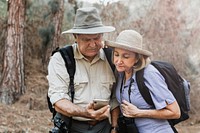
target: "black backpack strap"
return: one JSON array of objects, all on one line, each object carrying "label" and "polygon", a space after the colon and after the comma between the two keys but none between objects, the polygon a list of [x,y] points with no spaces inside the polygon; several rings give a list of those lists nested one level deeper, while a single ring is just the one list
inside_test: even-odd
[{"label": "black backpack strap", "polygon": [[[115,78],[117,78],[117,74],[115,70],[116,70],[115,66],[112,61],[112,48],[103,48],[105,54],[109,64],[115,76]],[[111,99],[112,97],[115,92],[113,91],[112,90],[110,97]],[[113,87],[114,88],[116,87],[116,84],[114,84]],[[114,90],[116,89],[114,89],[112,89]]]},{"label": "black backpack strap", "polygon": [[150,105],[154,105],[154,104],[151,97],[148,87],[145,85],[144,80],[144,69],[142,69],[136,72],[136,80],[138,87],[139,90],[142,96],[146,102]]},{"label": "black backpack strap", "polygon": [[[142,96],[146,102],[150,105],[154,105],[154,104],[151,97],[148,87],[145,85],[144,80],[145,80],[144,77],[144,70],[145,68],[137,72],[136,73],[136,81],[138,85],[139,90]],[[169,73],[171,77],[173,76],[177,83],[178,78],[176,74],[176,70],[175,69],[171,64],[160,61],[152,61],[151,64],[152,65],[161,73],[164,77],[169,76]],[[165,77],[165,79],[166,85],[170,85],[171,82],[167,80],[166,79]],[[170,78],[166,78],[168,79],[170,79]],[[172,69],[167,69],[170,68]],[[167,87],[170,88],[169,86]],[[173,91],[172,89],[171,91]],[[166,70],[163,70],[164,69]]]},{"label": "black backpack strap", "polygon": [[[66,46],[64,47],[60,49],[59,48],[59,52],[60,52],[63,59],[64,59],[66,68],[70,78],[69,88],[68,88],[70,92],[71,96],[71,101],[73,104],[75,91],[74,88],[74,77],[76,69],[76,65],[74,57],[73,48],[72,46]],[[68,123],[68,125],[69,131],[72,125],[72,117],[71,117],[64,123]],[[62,116],[63,119],[66,120],[64,117],[66,116]]]},{"label": "black backpack strap", "polygon": [[[151,97],[148,87],[145,85],[144,80],[144,69],[146,68],[144,68],[142,69],[137,72],[136,73],[136,81],[140,92],[145,101],[150,105],[153,105],[154,107],[154,104]],[[174,132],[174,133],[178,133],[175,127],[174,128],[174,124],[169,120],[168,121],[171,127]],[[157,63],[151,62],[152,65],[160,72],[162,71],[161,68],[157,67],[156,64]],[[165,73],[161,73],[162,75]]]},{"label": "black backpack strap", "polygon": [[112,61],[112,49],[110,48],[103,48],[105,54],[108,61],[113,72],[114,74],[115,70],[115,66]]},{"label": "black backpack strap", "polygon": [[[71,98],[73,103],[74,93],[74,81],[75,67],[76,69],[75,64],[74,56],[73,51],[73,50],[72,46],[67,46],[62,48],[57,47],[56,49],[52,51],[51,56],[53,56],[56,52],[60,52],[63,59],[64,59],[66,68],[68,73],[70,77],[70,80],[69,89],[71,93]],[[52,107],[52,105],[50,101],[50,97],[49,99],[48,95],[47,93],[47,98],[48,106],[51,113],[52,111],[53,117],[53,119],[56,114],[56,110]]]},{"label": "black backpack strap", "polygon": [[70,78],[69,88],[68,88],[71,94],[71,101],[73,102],[75,92],[74,89],[74,77],[76,66],[74,56],[73,50],[72,46],[68,46],[64,47],[60,49],[59,48],[59,52],[60,52],[63,59],[64,59],[66,68]]},{"label": "black backpack strap", "polygon": [[56,49],[52,51],[51,56],[55,55],[53,54],[57,52],[58,52],[60,48],[58,46]]},{"label": "black backpack strap", "polygon": [[47,97],[48,107],[50,111],[53,115],[52,116],[52,120],[56,114],[56,111],[54,107],[53,109],[52,103],[51,105],[50,99],[48,95],[47,93]]}]

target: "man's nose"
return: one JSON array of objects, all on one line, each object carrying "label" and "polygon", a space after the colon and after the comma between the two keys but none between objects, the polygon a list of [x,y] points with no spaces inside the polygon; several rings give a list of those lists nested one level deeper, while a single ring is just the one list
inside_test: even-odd
[{"label": "man's nose", "polygon": [[99,44],[98,43],[96,40],[92,39],[90,41],[90,45],[91,47],[95,47]]},{"label": "man's nose", "polygon": [[89,43],[91,46],[94,45],[94,40],[92,39],[90,39]]}]

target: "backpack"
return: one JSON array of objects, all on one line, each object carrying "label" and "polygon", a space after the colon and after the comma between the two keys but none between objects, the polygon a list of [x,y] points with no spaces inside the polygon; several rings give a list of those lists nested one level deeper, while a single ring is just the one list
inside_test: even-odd
[{"label": "backpack", "polygon": [[[54,51],[53,49],[51,56],[52,56],[55,54],[53,53],[60,52],[61,55],[65,63],[66,68],[70,78],[69,88],[68,89],[72,90],[70,91],[71,95],[71,100],[73,103],[74,93],[74,78],[75,70],[76,66],[75,61],[73,57],[74,57],[73,50],[72,46],[66,46],[62,48],[57,47]],[[53,107],[50,101],[50,98],[48,96],[47,94],[47,97],[48,107],[51,113],[53,114],[53,119],[56,114],[56,110]]]},{"label": "backpack", "polygon": [[[151,63],[162,75],[165,79],[166,85],[167,83],[168,88],[172,93],[177,101],[181,111],[181,115],[179,119],[170,119],[168,120],[170,124],[172,127],[180,122],[188,119],[189,118],[190,104],[190,95],[189,97],[190,91],[190,83],[178,74],[176,70],[173,65],[167,62],[157,61],[152,61]],[[139,90],[142,96],[146,102],[150,105],[154,105],[149,91],[147,87],[144,83],[144,79],[143,77],[144,73],[144,69],[140,70],[141,71],[136,72],[136,81],[138,85]]]},{"label": "backpack", "polygon": [[[76,70],[76,65],[74,57],[73,49],[71,45],[60,48],[56,48],[52,53],[52,55],[57,52],[61,52],[60,53],[65,63],[66,68],[69,75],[70,80],[69,84],[69,88],[68,88],[71,95],[71,101],[73,104],[74,94],[75,94],[74,87],[74,75]],[[55,117],[57,112],[56,111],[53,107],[53,106],[50,101],[50,99],[47,94],[47,97],[48,107],[53,116],[52,119],[53,120],[54,120],[54,124],[55,127],[62,128],[65,126],[63,121],[61,120],[60,119],[59,122],[60,123],[55,123],[55,122],[59,120],[57,120],[53,119],[55,118],[58,119],[58,117]],[[112,52],[111,48],[103,48],[105,54],[111,68],[113,72],[115,71],[115,67],[111,60]],[[69,121],[64,123],[69,123],[69,127],[71,127],[71,120],[72,118],[70,117]],[[112,96],[112,93],[111,94]]]}]

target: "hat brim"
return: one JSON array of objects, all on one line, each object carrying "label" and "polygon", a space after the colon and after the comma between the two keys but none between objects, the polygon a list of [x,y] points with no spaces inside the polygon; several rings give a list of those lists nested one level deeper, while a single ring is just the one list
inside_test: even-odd
[{"label": "hat brim", "polygon": [[125,44],[119,43],[112,41],[105,41],[105,46],[108,46],[114,48],[119,48],[134,52],[140,54],[150,57],[152,54],[153,53],[147,50],[144,50],[139,48],[133,47],[131,47]]},{"label": "hat brim", "polygon": [[104,33],[111,32],[115,30],[115,28],[111,26],[104,26],[100,27],[96,27],[85,29],[77,29],[73,28],[69,30],[61,32],[63,33],[61,34],[67,34],[71,33],[76,34],[95,34]]}]

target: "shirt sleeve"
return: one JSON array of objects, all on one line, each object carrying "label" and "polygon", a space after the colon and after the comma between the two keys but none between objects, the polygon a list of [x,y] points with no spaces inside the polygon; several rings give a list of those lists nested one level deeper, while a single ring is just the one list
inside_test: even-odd
[{"label": "shirt sleeve", "polygon": [[151,65],[150,68],[151,69],[145,69],[144,73],[145,85],[148,87],[153,101],[156,109],[161,109],[166,107],[168,105],[166,104],[171,104],[176,101],[176,100],[171,92],[168,88],[164,78],[161,74],[155,67]]},{"label": "shirt sleeve", "polygon": [[59,52],[56,52],[51,58],[48,67],[48,73],[47,78],[49,85],[48,95],[50,98],[51,103],[53,104],[58,101],[64,98],[65,98],[69,99],[68,92],[69,76],[66,69],[64,61]]},{"label": "shirt sleeve", "polygon": [[119,106],[119,103],[118,103],[115,93],[116,95],[116,87],[114,84],[113,87],[111,94],[112,92],[111,97],[110,103],[111,109],[112,110]]}]

